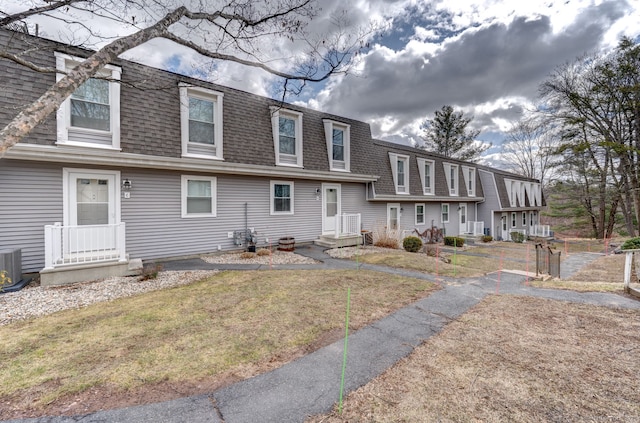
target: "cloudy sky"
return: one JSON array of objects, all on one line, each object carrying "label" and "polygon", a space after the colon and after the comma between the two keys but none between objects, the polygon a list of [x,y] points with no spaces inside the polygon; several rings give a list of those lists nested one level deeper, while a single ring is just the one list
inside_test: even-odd
[{"label": "cloudy sky", "polygon": [[[362,0],[356,1],[322,0],[320,16],[307,28],[312,32],[326,37],[333,29],[327,24],[330,16],[346,16],[352,29],[375,22],[384,28],[369,39],[369,48],[361,56],[353,73],[333,79],[326,83],[309,85],[301,95],[288,100],[313,108],[370,122],[374,137],[402,143],[420,143],[420,125],[446,103],[474,117],[473,125],[482,131],[478,139],[495,144],[488,154],[497,154],[505,131],[536,103],[538,86],[555,67],[586,53],[613,49],[622,35],[640,37],[640,0],[399,0]],[[128,57],[155,66],[192,74],[196,66],[202,62],[191,52],[176,49],[165,41],[155,41],[130,53]],[[211,77],[215,82],[263,95],[274,95],[275,79],[265,72],[231,63],[215,65]],[[54,38],[62,33],[59,22],[53,24],[42,21],[42,32]],[[28,0],[2,0],[24,6]]]}]

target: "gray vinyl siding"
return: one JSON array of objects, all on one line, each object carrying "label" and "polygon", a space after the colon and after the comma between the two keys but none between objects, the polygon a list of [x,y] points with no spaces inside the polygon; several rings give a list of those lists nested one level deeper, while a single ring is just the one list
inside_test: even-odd
[{"label": "gray vinyl siding", "polygon": [[62,222],[63,218],[62,185],[62,167],[44,163],[25,162],[12,160],[3,160],[0,166],[0,250],[12,250],[18,248],[22,250],[22,272],[29,273],[39,271],[44,265],[44,226],[56,222]]},{"label": "gray vinyl siding", "polygon": [[[215,217],[181,218],[181,172],[122,171],[122,177],[131,179],[134,184],[130,199],[122,199],[122,219],[127,224],[127,249],[131,256],[146,259],[155,259],[204,253],[217,251],[219,245],[222,250],[237,249],[228,233],[237,230],[244,230],[246,226],[258,232],[258,246],[267,246],[267,237],[272,245],[277,245],[279,237],[294,236],[297,242],[308,242],[318,238],[322,229],[322,200],[316,200],[315,188],[320,186],[320,182],[283,179],[274,179],[243,177],[224,175],[217,176],[217,212]],[[294,215],[270,215],[270,185],[270,180],[294,182]],[[247,212],[245,220],[245,203]]]}]

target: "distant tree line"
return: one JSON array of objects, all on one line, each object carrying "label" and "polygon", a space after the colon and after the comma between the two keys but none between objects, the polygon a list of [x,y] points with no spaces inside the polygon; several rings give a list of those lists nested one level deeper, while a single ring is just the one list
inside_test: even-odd
[{"label": "distant tree line", "polygon": [[607,53],[586,55],[557,68],[540,86],[541,104],[536,112],[513,128],[503,149],[505,157],[517,171],[539,179],[547,186],[551,183],[549,176],[553,174],[552,190],[560,194],[562,205],[556,205],[555,211],[589,223],[593,236],[600,238],[611,238],[620,217],[627,233],[631,236],[638,235],[638,223],[640,219],[640,45],[628,38],[622,38],[615,50]]}]

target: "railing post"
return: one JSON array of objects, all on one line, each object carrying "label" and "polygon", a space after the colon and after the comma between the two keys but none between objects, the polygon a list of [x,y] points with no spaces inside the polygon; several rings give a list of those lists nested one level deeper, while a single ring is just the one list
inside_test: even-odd
[{"label": "railing post", "polygon": [[116,226],[117,234],[117,241],[116,245],[120,254],[119,259],[120,262],[126,261],[126,237],[125,222],[121,222],[120,224]]},{"label": "railing post", "polygon": [[53,230],[51,225],[45,225],[44,230],[44,242],[45,264],[45,270],[53,269],[53,250],[52,252],[53,244]]},{"label": "railing post", "polygon": [[625,262],[624,273],[624,292],[628,293],[629,291],[629,286],[631,277],[631,273],[633,258],[633,252],[629,251],[630,252],[626,252]]}]

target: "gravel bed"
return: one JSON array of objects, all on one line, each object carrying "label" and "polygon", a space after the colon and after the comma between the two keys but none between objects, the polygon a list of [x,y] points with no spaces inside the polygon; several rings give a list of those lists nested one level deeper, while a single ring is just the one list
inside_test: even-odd
[{"label": "gravel bed", "polygon": [[270,263],[275,265],[282,264],[315,264],[319,262],[311,258],[300,255],[293,252],[286,252],[277,250],[272,252],[271,257],[268,255],[261,256],[256,254],[252,257],[243,258],[243,253],[235,253],[219,254],[206,256],[202,256],[201,259],[209,263],[214,264],[256,264],[269,265]]},{"label": "gravel bed", "polygon": [[122,297],[126,297],[170,287],[188,284],[219,272],[215,270],[199,270],[197,271],[165,271],[159,272],[157,278],[139,282],[139,277],[117,277],[96,281],[80,283],[66,286],[54,287],[28,286],[19,291],[15,292],[0,294],[0,325],[6,325],[15,321],[50,314],[61,310],[81,308],[99,302],[108,301]]}]

